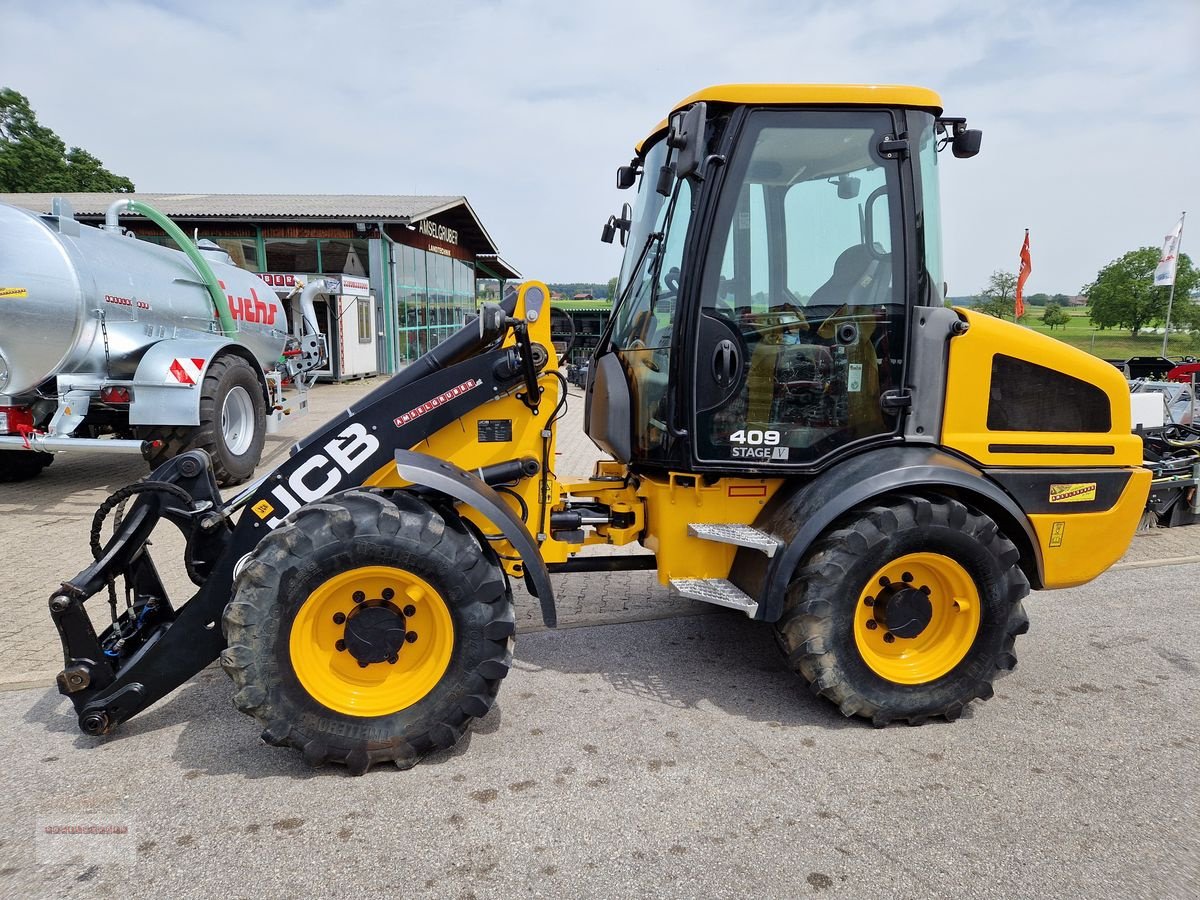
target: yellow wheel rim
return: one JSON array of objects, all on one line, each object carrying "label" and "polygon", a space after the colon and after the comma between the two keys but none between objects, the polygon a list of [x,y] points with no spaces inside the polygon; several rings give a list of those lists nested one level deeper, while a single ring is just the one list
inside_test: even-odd
[{"label": "yellow wheel rim", "polygon": [[[407,708],[427,695],[444,675],[453,652],[454,632],[449,609],[439,593],[423,579],[403,569],[385,566],[367,566],[346,571],[325,581],[308,596],[292,623],[289,643],[290,659],[297,678],[306,691],[323,706],[340,713],[361,717],[385,716]],[[363,637],[374,640],[375,657],[395,647],[389,658],[362,664],[361,657],[372,658]]]},{"label": "yellow wheel rim", "polygon": [[937,553],[914,553],[897,558],[876,571],[859,597],[855,615],[854,631],[857,648],[865,663],[879,676],[889,681],[904,684],[923,684],[944,676],[964,659],[978,634],[981,618],[980,592],[970,574],[955,560]]}]

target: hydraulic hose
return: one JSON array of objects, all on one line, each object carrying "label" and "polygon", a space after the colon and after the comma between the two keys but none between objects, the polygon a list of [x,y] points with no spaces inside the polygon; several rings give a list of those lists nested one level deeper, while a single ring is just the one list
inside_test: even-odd
[{"label": "hydraulic hose", "polygon": [[224,336],[237,340],[237,330],[229,310],[226,297],[211,267],[193,242],[168,217],[144,202],[131,199],[120,199],[111,204],[106,213],[106,228],[113,231],[118,230],[118,217],[121,212],[136,213],[144,216],[162,229],[188,257],[199,273],[209,293]]}]

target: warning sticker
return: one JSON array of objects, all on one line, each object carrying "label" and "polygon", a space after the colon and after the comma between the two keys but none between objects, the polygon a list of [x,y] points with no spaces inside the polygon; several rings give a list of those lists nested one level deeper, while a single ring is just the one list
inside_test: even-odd
[{"label": "warning sticker", "polygon": [[27,289],[22,287],[0,287],[0,299],[18,299],[25,298],[29,295]]},{"label": "warning sticker", "polygon": [[1053,548],[1059,547],[1062,545],[1065,528],[1065,522],[1059,521],[1053,523],[1050,537],[1049,546]]},{"label": "warning sticker", "polygon": [[1095,501],[1097,493],[1097,482],[1089,483],[1051,484],[1049,488],[1049,503],[1081,502]]},{"label": "warning sticker", "polygon": [[176,383],[186,385],[196,385],[202,378],[202,372],[206,360],[202,358],[175,358],[169,368],[166,383]]},{"label": "warning sticker", "polygon": [[260,519],[265,519],[274,512],[274,507],[268,501],[264,499],[253,505],[251,508]]},{"label": "warning sticker", "polygon": [[848,366],[847,387],[847,391],[851,393],[858,393],[862,388],[862,364],[851,364]]}]

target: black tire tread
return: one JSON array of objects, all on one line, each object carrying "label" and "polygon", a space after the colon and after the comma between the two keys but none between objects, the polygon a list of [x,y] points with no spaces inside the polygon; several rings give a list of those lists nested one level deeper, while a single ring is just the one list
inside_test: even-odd
[{"label": "black tire tread", "polygon": [[[225,465],[216,449],[221,440],[221,411],[215,397],[219,384],[226,371],[235,366],[253,370],[245,359],[235,354],[225,353],[212,361],[207,370],[201,386],[201,397],[199,409],[199,425],[161,425],[137,426],[136,433],[141,440],[158,442],[160,446],[146,450],[146,457],[152,469],[172,458],[193,449],[204,449],[212,461],[213,471],[219,485],[227,488],[247,481],[252,473],[234,473]],[[259,394],[252,393],[252,400],[263,405],[265,417],[265,399]],[[265,435],[265,419],[261,437]]]},{"label": "black tire tread", "polygon": [[[426,502],[401,491],[387,498],[381,492],[358,489],[336,494],[298,510],[260,544],[238,579],[234,600],[227,606],[221,622],[228,646],[221,656],[221,666],[235,683],[234,707],[256,719],[263,727],[262,738],[267,744],[297,748],[312,766],[330,762],[345,765],[352,774],[362,774],[376,763],[391,762],[401,769],[409,768],[429,753],[454,746],[474,718],[487,714],[511,665],[515,625],[509,588],[502,574],[466,528],[452,516],[450,521]],[[265,684],[257,666],[278,614],[274,587],[281,569],[329,542],[342,542],[374,535],[389,537],[402,534],[420,543],[420,552],[441,554],[466,573],[474,590],[470,603],[488,607],[483,633],[490,645],[487,657],[478,663],[454,709],[422,734],[359,746],[329,740],[325,735],[311,734],[271,704],[271,685]]]},{"label": "black tire tread", "polygon": [[[950,497],[899,494],[850,512],[842,525],[819,539],[794,575],[789,587],[784,612],[776,626],[776,639],[790,666],[808,682],[811,692],[834,703],[845,716],[861,716],[881,728],[900,718],[914,726],[932,717],[955,721],[969,702],[993,697],[993,678],[1016,667],[1015,638],[1029,631],[1029,621],[1021,601],[1029,594],[1029,582],[1017,564],[1020,554],[1014,544],[998,530],[994,522]],[[1002,647],[991,672],[984,671],[971,679],[964,695],[940,708],[909,716],[897,716],[862,697],[844,677],[828,635],[833,601],[827,586],[843,583],[884,535],[910,525],[940,525],[967,531],[981,547],[989,548],[1006,568],[1001,592],[1009,606]]]},{"label": "black tire tread", "polygon": [[0,450],[0,483],[13,483],[28,480],[37,476],[54,461],[54,454],[37,451],[22,450]]}]

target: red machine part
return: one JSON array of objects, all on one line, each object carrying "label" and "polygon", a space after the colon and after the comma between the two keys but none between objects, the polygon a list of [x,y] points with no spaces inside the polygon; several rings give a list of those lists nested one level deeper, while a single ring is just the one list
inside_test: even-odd
[{"label": "red machine part", "polygon": [[1174,367],[1167,374],[1167,380],[1170,381],[1190,384],[1194,374],[1200,381],[1200,363],[1183,363]]},{"label": "red machine part", "polygon": [[0,434],[25,434],[34,430],[34,422],[31,409],[25,407],[9,406],[0,406]]}]

